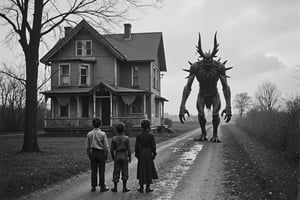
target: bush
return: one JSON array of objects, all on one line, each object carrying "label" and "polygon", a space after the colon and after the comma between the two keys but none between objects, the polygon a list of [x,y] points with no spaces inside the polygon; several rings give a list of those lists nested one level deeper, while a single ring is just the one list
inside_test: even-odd
[{"label": "bush", "polygon": [[294,159],[298,159],[299,153],[299,136],[298,132],[300,128],[299,126],[300,112],[300,98],[296,97],[287,101],[287,110],[283,111],[268,111],[250,110],[244,118],[239,118],[236,124],[245,130],[252,136],[265,143],[266,145],[283,153],[289,158]]},{"label": "bush", "polygon": [[168,126],[168,128],[171,128],[173,124],[173,121],[171,119],[167,118],[164,119],[164,124]]}]

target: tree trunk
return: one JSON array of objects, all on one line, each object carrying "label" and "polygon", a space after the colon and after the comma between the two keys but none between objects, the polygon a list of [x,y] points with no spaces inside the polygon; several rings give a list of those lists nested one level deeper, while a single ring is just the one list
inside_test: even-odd
[{"label": "tree trunk", "polygon": [[31,48],[34,50],[27,54],[26,55],[26,89],[25,112],[24,135],[24,137],[22,151],[23,152],[40,152],[40,149],[38,145],[37,136],[37,109],[38,105],[37,100],[37,87],[38,65],[38,52],[34,52],[36,48]]}]

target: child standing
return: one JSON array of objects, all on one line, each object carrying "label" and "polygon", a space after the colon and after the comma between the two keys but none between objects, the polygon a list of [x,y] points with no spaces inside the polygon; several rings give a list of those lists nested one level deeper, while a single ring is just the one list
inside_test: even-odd
[{"label": "child standing", "polygon": [[150,184],[152,184],[152,180],[154,179],[158,179],[158,177],[154,163],[153,159],[154,160],[157,154],[156,151],[156,144],[154,136],[150,133],[150,121],[146,119],[141,122],[141,126],[143,129],[142,133],[140,133],[136,138],[135,149],[135,156],[136,156],[138,160],[137,173],[137,179],[139,180],[140,188],[137,190],[142,193],[144,192],[144,186],[146,183],[146,193],[154,191],[150,188]]},{"label": "child standing", "polygon": [[111,154],[112,158],[114,161],[113,180],[114,184],[114,188],[111,189],[112,192],[117,192],[117,185],[119,181],[120,177],[120,173],[122,173],[123,187],[123,192],[127,192],[131,190],[127,188],[127,181],[129,176],[128,173],[128,165],[131,161],[131,153],[130,144],[128,136],[125,136],[124,132],[125,130],[125,124],[121,122],[116,126],[117,135],[116,136],[112,138],[111,145]]}]

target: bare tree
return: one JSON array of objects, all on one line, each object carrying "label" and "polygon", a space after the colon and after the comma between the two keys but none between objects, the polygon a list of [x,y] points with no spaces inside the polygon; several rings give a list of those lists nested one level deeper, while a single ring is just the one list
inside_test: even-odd
[{"label": "bare tree", "polygon": [[23,125],[25,96],[25,89],[24,85],[21,84],[21,82],[13,78],[8,76],[4,76],[4,74],[0,73],[0,112],[1,128],[6,131],[13,131],[19,129]]},{"label": "bare tree", "polygon": [[264,111],[269,111],[273,110],[278,106],[281,94],[281,93],[277,87],[276,85],[269,81],[265,81],[259,86],[257,91],[256,94],[256,98],[259,108]]},{"label": "bare tree", "polygon": [[104,27],[118,23],[125,19],[130,9],[135,8],[139,9],[144,7],[155,6],[162,2],[159,0],[99,0],[14,0],[2,0],[0,4],[0,17],[10,28],[9,36],[17,38],[24,54],[26,67],[26,74],[25,85],[26,91],[24,139],[21,152],[33,152],[40,151],[37,140],[37,88],[40,44],[44,36],[56,30],[60,30],[63,22],[70,24],[76,24],[79,20],[84,18],[97,27]]},{"label": "bare tree", "polygon": [[235,97],[234,101],[235,103],[235,108],[239,110],[239,114],[241,118],[243,114],[247,109],[248,109],[251,104],[251,97],[247,95],[249,94],[247,93],[238,93]]}]

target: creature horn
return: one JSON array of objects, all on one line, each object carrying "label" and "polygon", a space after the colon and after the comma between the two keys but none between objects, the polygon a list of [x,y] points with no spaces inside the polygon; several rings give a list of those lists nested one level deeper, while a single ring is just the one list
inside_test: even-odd
[{"label": "creature horn", "polygon": [[187,69],[183,69],[183,71],[189,72],[191,71]]},{"label": "creature horn", "polygon": [[224,69],[226,70],[225,71],[232,69],[234,67],[229,67]]},{"label": "creature horn", "polygon": [[224,66],[227,62],[227,61],[226,59],[223,63]]},{"label": "creature horn", "polygon": [[202,52],[201,41],[201,36],[199,32],[199,38],[198,42],[197,51],[199,53],[200,57],[205,57],[203,50]]},{"label": "creature horn", "polygon": [[220,50],[218,48],[219,44],[217,42],[217,31],[215,32],[214,41],[214,45],[211,55],[211,57],[216,57],[216,53]]},{"label": "creature horn", "polygon": [[191,66],[193,63],[192,64],[189,60],[188,62]]}]

